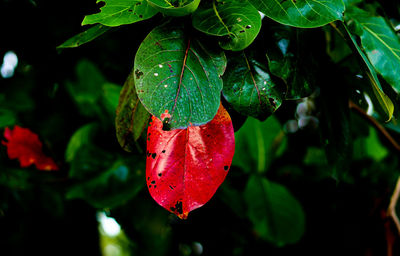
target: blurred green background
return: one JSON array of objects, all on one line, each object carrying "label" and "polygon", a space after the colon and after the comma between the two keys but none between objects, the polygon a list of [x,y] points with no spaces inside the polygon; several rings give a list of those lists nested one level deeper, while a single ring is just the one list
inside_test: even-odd
[{"label": "blurred green background", "polygon": [[[334,81],[328,81],[311,96],[300,101],[286,101],[274,115],[262,123],[249,117],[236,133],[236,154],[228,176],[213,198],[203,207],[192,212],[187,220],[181,220],[158,205],[150,196],[145,186],[145,137],[141,138],[132,153],[125,152],[119,145],[115,135],[114,120],[120,89],[131,71],[136,50],[143,39],[162,18],[158,16],[151,20],[114,29],[94,41],[74,49],[56,50],[57,46],[76,34],[85,30],[80,24],[85,15],[96,12],[98,8],[94,0],[72,0],[64,2],[45,0],[0,0],[1,37],[0,42],[0,57],[11,51],[19,59],[15,69],[2,70],[0,81],[0,131],[2,136],[5,127],[12,127],[16,124],[29,129],[38,134],[44,145],[44,152],[60,166],[59,172],[38,171],[33,167],[22,169],[17,161],[8,159],[5,146],[0,145],[0,255],[286,255],[386,255],[389,247],[393,249],[393,256],[400,252],[397,231],[385,215],[399,172],[399,153],[365,120],[342,104],[340,89],[334,90],[328,86]],[[392,136],[399,141],[398,128],[391,123],[388,129]],[[232,118],[237,129],[244,118],[232,111]],[[399,17],[394,3],[387,3],[386,9]],[[270,21],[264,19],[264,26],[268,26]]]}]

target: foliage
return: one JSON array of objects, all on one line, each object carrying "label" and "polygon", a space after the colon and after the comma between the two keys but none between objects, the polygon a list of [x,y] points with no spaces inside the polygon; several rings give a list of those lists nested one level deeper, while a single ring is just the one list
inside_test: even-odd
[{"label": "foliage", "polygon": [[[7,29],[18,30],[18,37],[7,39],[0,53],[13,49],[19,58],[10,78],[5,77],[7,59],[3,60],[0,93],[0,131],[2,135],[0,149],[0,224],[2,249],[20,255],[36,252],[44,254],[108,254],[112,247],[123,255],[284,255],[303,254],[350,255],[397,255],[400,242],[393,224],[385,215],[399,172],[399,143],[400,37],[399,33],[400,5],[394,1],[306,0],[290,1],[250,0],[98,0],[77,1],[64,7],[66,15],[59,13],[56,4],[38,0],[19,4],[3,0],[0,5],[5,10],[4,23],[14,14],[22,12],[21,20],[25,27],[13,24]],[[98,222],[112,216],[123,228],[115,237],[98,228]]]}]

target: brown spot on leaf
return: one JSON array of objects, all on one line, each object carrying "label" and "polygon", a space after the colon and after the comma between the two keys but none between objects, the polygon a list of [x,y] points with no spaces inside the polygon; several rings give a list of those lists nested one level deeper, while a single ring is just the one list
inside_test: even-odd
[{"label": "brown spot on leaf", "polygon": [[135,70],[136,79],[140,79],[140,78],[143,74],[143,72],[142,72],[138,69]]}]

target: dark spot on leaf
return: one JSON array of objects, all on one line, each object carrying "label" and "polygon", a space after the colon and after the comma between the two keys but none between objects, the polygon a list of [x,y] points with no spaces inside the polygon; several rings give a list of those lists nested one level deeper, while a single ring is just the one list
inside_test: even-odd
[{"label": "dark spot on leaf", "polygon": [[149,185],[149,188],[153,187],[151,186],[153,185]]},{"label": "dark spot on leaf", "polygon": [[150,184],[155,184],[155,180],[154,180],[150,182],[152,183]]},{"label": "dark spot on leaf", "polygon": [[147,157],[150,157],[151,155],[151,153],[149,151],[147,154]]},{"label": "dark spot on leaf", "polygon": [[176,211],[180,214],[184,213],[183,212],[182,203],[181,201],[177,201],[176,206],[175,204]]},{"label": "dark spot on leaf", "polygon": [[175,210],[175,208],[174,207],[170,207],[170,210],[174,212]]},{"label": "dark spot on leaf", "polygon": [[246,28],[246,29],[250,29],[251,27],[251,25],[247,25]]},{"label": "dark spot on leaf", "polygon": [[170,185],[169,186],[171,190],[173,190],[175,189]]},{"label": "dark spot on leaf", "polygon": [[165,153],[166,151],[167,150],[162,150],[162,153]]},{"label": "dark spot on leaf", "polygon": [[155,159],[157,154],[155,153],[154,153],[151,155],[153,159]]},{"label": "dark spot on leaf", "polygon": [[143,14],[142,16],[140,13],[139,18],[143,18]]},{"label": "dark spot on leaf", "polygon": [[147,177],[147,180],[151,179],[149,178],[151,177]]},{"label": "dark spot on leaf", "polygon": [[161,177],[162,175],[162,173],[158,173],[158,176]]},{"label": "dark spot on leaf", "polygon": [[133,10],[131,9],[129,9],[128,12],[133,12]]},{"label": "dark spot on leaf", "polygon": [[142,72],[138,69],[135,70],[136,79],[140,79],[140,78],[143,74],[143,72]]},{"label": "dark spot on leaf", "polygon": [[246,30],[241,30],[240,33],[244,33],[245,31]]},{"label": "dark spot on leaf", "polygon": [[227,171],[229,168],[229,166],[224,166],[224,170]]},{"label": "dark spot on leaf", "polygon": [[165,131],[169,131],[171,129],[170,126],[170,122],[169,124],[170,118],[166,117],[168,118],[166,118],[162,121],[163,125],[162,130]]},{"label": "dark spot on leaf", "polygon": [[154,185],[154,188],[156,188],[156,185]]},{"label": "dark spot on leaf", "polygon": [[141,2],[138,2],[135,4],[136,6],[141,5]]}]

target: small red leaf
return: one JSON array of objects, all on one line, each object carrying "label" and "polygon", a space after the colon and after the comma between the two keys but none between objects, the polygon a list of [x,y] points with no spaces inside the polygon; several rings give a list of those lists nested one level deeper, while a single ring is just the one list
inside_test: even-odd
[{"label": "small red leaf", "polygon": [[53,170],[58,170],[58,166],[54,163],[53,159],[43,154],[42,149],[42,144],[39,139],[37,134],[33,133],[29,129],[16,126],[11,130],[7,127],[4,132],[4,136],[7,141],[2,141],[2,144],[7,147],[7,154],[10,159],[19,159],[21,167],[27,167],[34,163],[38,170],[44,170],[48,171]]},{"label": "small red leaf", "polygon": [[231,119],[229,115],[222,105],[221,105],[214,119],[205,125],[197,126],[190,126],[185,129],[179,129],[168,131],[162,130],[163,124],[160,120],[153,116],[152,121],[148,129],[147,154],[146,170],[147,184],[151,195],[156,202],[182,219],[186,219],[190,211],[200,207],[209,201],[224,180],[227,174],[233,158],[235,145],[234,138],[234,132]]}]

